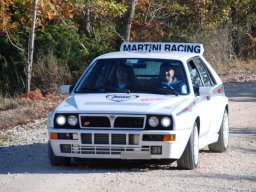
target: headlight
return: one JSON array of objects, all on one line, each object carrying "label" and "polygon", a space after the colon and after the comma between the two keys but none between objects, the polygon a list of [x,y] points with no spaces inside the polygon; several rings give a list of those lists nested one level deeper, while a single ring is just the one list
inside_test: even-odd
[{"label": "headlight", "polygon": [[161,125],[164,127],[169,127],[171,124],[171,119],[168,117],[163,117],[161,121]]},{"label": "headlight", "polygon": [[159,121],[157,117],[153,116],[149,118],[149,125],[152,127],[157,127],[159,123]]},{"label": "headlight", "polygon": [[56,119],[56,123],[60,126],[63,126],[66,122],[66,117],[62,115],[58,115]]},{"label": "headlight", "polygon": [[70,124],[72,126],[76,125],[78,122],[78,118],[76,116],[72,115],[68,117],[68,124]]}]

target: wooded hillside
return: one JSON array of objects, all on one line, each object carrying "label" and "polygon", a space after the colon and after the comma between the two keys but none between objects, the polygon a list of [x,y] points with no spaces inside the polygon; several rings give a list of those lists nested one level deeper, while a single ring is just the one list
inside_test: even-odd
[{"label": "wooded hillside", "polygon": [[[35,28],[35,44],[32,74],[31,89],[40,88],[44,93],[56,91],[59,85],[65,83],[73,84],[93,58],[103,53],[118,50],[120,45],[124,41],[196,42],[203,43],[205,47],[205,55],[217,71],[223,75],[227,73],[235,73],[241,68],[256,74],[256,0],[250,0],[135,0],[38,0],[37,9],[37,18]],[[28,58],[28,48],[33,18],[33,6],[34,0],[1,0],[0,9],[0,95],[14,95],[26,91],[26,82]]]}]

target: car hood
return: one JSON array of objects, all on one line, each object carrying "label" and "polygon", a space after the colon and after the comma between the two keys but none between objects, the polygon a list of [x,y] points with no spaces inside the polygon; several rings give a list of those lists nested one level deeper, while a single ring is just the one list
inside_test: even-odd
[{"label": "car hood", "polygon": [[55,111],[56,112],[63,112],[67,113],[71,112],[88,113],[127,113],[132,114],[130,113],[143,114],[148,113],[148,114],[157,112],[169,114],[173,110],[180,104],[185,103],[189,99],[185,96],[166,95],[144,94],[137,94],[129,93],[131,94],[115,93],[110,93],[108,94],[80,94],[72,95],[65,99],[63,102],[59,104]]}]

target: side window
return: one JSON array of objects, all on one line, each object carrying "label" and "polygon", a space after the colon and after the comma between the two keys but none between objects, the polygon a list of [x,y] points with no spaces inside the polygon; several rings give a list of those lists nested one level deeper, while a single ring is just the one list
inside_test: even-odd
[{"label": "side window", "polygon": [[214,85],[215,83],[214,84],[214,79],[213,79],[205,65],[201,60],[201,59],[197,57],[193,59],[194,62],[196,67],[198,70],[200,74],[204,84],[204,86],[210,87]]},{"label": "side window", "polygon": [[198,87],[203,86],[203,84],[200,78],[200,76],[198,70],[197,70],[195,65],[193,61],[189,61],[188,63],[188,67],[190,74],[191,79],[193,86],[193,87],[200,88]]}]

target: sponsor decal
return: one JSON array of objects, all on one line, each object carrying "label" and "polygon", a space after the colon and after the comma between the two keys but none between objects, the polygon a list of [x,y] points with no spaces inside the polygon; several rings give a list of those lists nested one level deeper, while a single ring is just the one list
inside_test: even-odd
[{"label": "sponsor decal", "polygon": [[225,94],[225,92],[223,84],[221,84],[221,85],[214,89],[212,93],[213,97],[214,96],[218,94]]},{"label": "sponsor decal", "polygon": [[194,53],[203,54],[204,50],[203,46],[202,44],[190,43],[175,43],[171,42],[169,43],[149,42],[126,42],[122,44],[120,48],[120,51],[129,52],[171,52],[183,52]]},{"label": "sponsor decal", "polygon": [[107,95],[106,97],[107,99],[112,101],[119,102],[127,101],[135,99],[139,97],[138,95]]},{"label": "sponsor decal", "polygon": [[[193,107],[197,104],[205,101],[208,100],[208,96],[203,96],[205,97],[200,97],[195,100],[195,101],[190,104],[185,108],[179,112],[177,113],[177,117],[178,116],[186,112],[191,111]],[[212,95],[212,96],[216,96],[220,94],[221,95],[225,93],[224,91],[224,87],[222,83],[221,85],[214,89],[213,88]]]},{"label": "sponsor decal", "polygon": [[166,99],[162,98],[144,98],[140,100],[143,102],[152,101],[161,101]]},{"label": "sponsor decal", "polygon": [[86,126],[90,125],[90,122],[86,121],[84,122],[84,126]]},{"label": "sponsor decal", "polygon": [[196,102],[194,100],[193,102],[186,106],[184,109],[177,113],[177,117],[178,116],[186,112],[191,111],[194,106],[195,106]]}]

